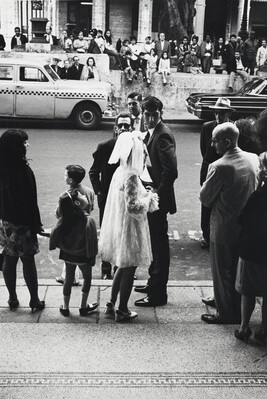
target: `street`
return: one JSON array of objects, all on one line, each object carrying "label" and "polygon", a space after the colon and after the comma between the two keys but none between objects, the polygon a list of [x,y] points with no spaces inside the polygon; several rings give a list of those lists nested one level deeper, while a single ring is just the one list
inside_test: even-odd
[{"label": "street", "polygon": [[[112,123],[102,123],[101,130],[91,132],[76,130],[71,122],[23,121],[8,121],[3,120],[1,123],[0,134],[9,128],[20,128],[28,132],[29,140],[28,159],[37,179],[39,207],[44,228],[51,228],[56,224],[55,211],[59,195],[67,188],[64,179],[65,166],[72,163],[80,164],[88,171],[93,162],[92,154],[99,143],[112,137]],[[199,148],[199,133],[202,125],[190,124],[169,124],[176,140],[179,176],[175,183],[175,190],[177,205],[177,214],[168,216],[171,254],[170,280],[207,280],[211,278],[208,251],[200,249],[197,239],[200,237],[200,203],[198,198],[199,188],[199,175],[201,160]],[[39,278],[53,278],[60,274],[63,262],[58,259],[58,251],[49,251],[47,238],[39,237],[40,247],[40,252],[36,257]],[[93,270],[93,278],[100,278],[100,260],[97,258],[97,263]],[[137,274],[140,279],[146,279],[147,271],[141,265],[138,269]],[[95,208],[92,214],[98,224],[98,214],[97,201],[95,201]],[[90,185],[88,173],[84,180],[84,184]],[[18,277],[22,276],[20,267],[18,269]]]}]

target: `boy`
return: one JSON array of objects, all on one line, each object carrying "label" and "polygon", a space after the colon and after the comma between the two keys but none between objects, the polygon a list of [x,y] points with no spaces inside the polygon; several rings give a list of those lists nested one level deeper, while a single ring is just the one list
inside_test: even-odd
[{"label": "boy", "polygon": [[[68,165],[65,170],[65,176],[64,174],[66,184],[70,187],[68,191],[69,193],[73,193],[75,190],[87,197],[88,204],[85,209],[85,210],[89,215],[93,209],[94,203],[94,193],[92,189],[86,186],[81,184],[81,182],[84,178],[86,173],[85,169],[79,165]],[[64,284],[66,272],[65,263],[64,264],[63,269],[60,277],[56,277],[56,281],[61,284]],[[75,286],[79,285],[79,268],[76,268],[75,274],[75,278],[73,284]],[[59,211],[59,207],[56,208],[56,215],[58,219],[61,216]],[[60,199],[65,193],[60,195]]]}]

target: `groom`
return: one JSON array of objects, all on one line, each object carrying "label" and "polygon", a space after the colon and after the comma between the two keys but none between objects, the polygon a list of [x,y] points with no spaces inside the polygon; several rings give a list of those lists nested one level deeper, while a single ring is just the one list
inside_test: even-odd
[{"label": "groom", "polygon": [[148,129],[144,141],[147,145],[151,166],[147,166],[151,178],[153,183],[149,183],[153,190],[159,194],[159,210],[152,213],[148,213],[153,259],[148,271],[150,276],[146,286],[135,288],[135,292],[146,293],[147,296],[134,302],[136,306],[145,307],[151,307],[165,305],[167,302],[167,285],[169,273],[170,256],[169,247],[167,213],[174,214],[176,211],[176,205],[173,184],[178,175],[177,169],[176,146],[175,140],[170,130],[162,121],[162,114],[163,104],[158,98],[150,96],[144,99],[142,103],[142,108],[144,123]]}]

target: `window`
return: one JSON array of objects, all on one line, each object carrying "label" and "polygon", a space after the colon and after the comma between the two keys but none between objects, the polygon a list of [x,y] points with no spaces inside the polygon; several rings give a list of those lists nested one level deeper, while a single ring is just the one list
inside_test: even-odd
[{"label": "window", "polygon": [[32,67],[20,67],[20,79],[21,81],[36,82],[47,82],[48,80],[48,79],[43,73],[40,69]]},{"label": "window", "polygon": [[0,66],[0,80],[9,81],[13,80],[13,68],[10,66]]}]

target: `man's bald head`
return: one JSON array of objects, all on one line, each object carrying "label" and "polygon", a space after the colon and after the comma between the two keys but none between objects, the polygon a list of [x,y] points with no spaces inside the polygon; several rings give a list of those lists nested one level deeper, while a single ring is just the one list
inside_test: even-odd
[{"label": "man's bald head", "polygon": [[218,154],[222,155],[227,151],[236,147],[238,142],[239,134],[239,130],[236,125],[235,125],[231,122],[227,122],[220,124],[215,127],[212,133],[212,143],[216,150]]}]

